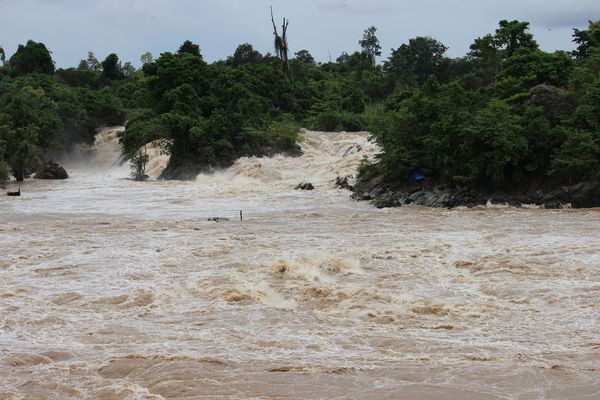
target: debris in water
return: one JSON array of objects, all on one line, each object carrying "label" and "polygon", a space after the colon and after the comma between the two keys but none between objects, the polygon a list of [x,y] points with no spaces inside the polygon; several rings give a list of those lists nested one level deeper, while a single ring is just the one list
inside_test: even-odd
[{"label": "debris in water", "polygon": [[229,218],[219,217],[211,217],[213,218],[208,218],[207,221],[219,222],[224,221],[230,221],[230,219]]}]

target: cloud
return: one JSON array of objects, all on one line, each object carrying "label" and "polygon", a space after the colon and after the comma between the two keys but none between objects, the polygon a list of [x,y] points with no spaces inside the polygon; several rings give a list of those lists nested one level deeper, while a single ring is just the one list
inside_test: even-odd
[{"label": "cloud", "polygon": [[295,0],[6,0],[0,0],[3,17],[2,40],[8,55],[18,44],[30,39],[45,42],[52,51],[59,67],[75,65],[91,50],[101,58],[114,51],[124,60],[138,62],[140,53],[151,51],[155,56],[166,51],[175,51],[183,41],[189,39],[199,44],[207,61],[227,58],[240,43],[248,42],[261,52],[272,51],[272,30],[268,6],[273,5],[276,19],[290,18],[290,51],[308,49],[320,61],[328,60],[330,53],[334,60],[342,51],[352,52],[359,49],[358,41],[367,27],[373,25],[378,28],[377,34],[385,51],[395,48],[417,35],[434,37],[450,47],[449,54],[454,57],[464,55],[470,43],[477,37],[494,31],[500,19],[516,19],[529,21],[538,41],[544,49],[571,48],[570,27],[587,27],[587,19],[600,19],[600,2],[596,0],[504,0],[500,3],[496,0]]},{"label": "cloud", "polygon": [[326,0],[322,1],[316,1],[318,8],[325,11],[351,14],[370,15],[374,15],[401,11],[405,6],[404,1],[382,0],[371,0],[367,2],[358,0]]},{"label": "cloud", "polygon": [[596,0],[579,0],[575,1],[547,0],[531,0],[525,1],[509,0],[505,0],[500,4],[495,5],[488,8],[488,13],[493,13],[496,15],[506,14],[507,18],[511,18],[529,21],[531,24],[546,28],[569,28],[586,26],[588,21],[600,18],[600,3]]},{"label": "cloud", "polygon": [[[585,27],[588,25],[588,21],[596,19],[600,16],[600,5],[598,11],[593,12],[582,10],[572,10],[562,13],[558,12],[546,13],[542,13],[531,20],[533,24],[548,28],[564,28]],[[591,18],[594,14],[597,18]]]}]

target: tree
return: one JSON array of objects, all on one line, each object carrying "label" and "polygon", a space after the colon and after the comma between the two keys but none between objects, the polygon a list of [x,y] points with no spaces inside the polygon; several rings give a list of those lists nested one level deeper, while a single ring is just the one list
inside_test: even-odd
[{"label": "tree", "polygon": [[150,64],[154,61],[153,56],[151,52],[146,52],[140,56],[140,60],[142,63],[142,65],[145,65]]},{"label": "tree", "polygon": [[131,62],[127,62],[122,66],[121,70],[126,77],[131,75],[132,73],[136,71],[135,66],[134,68]]},{"label": "tree", "polygon": [[474,61],[479,71],[483,72],[487,82],[495,81],[499,72],[501,71],[503,61],[510,58],[516,53],[518,49],[524,48],[530,50],[536,50],[538,46],[533,37],[528,31],[529,27],[529,23],[515,20],[510,22],[502,20],[499,25],[494,34],[488,34],[482,37],[477,38],[470,46],[469,59]]},{"label": "tree", "polygon": [[57,81],[61,82],[73,87],[81,87],[96,88],[98,85],[98,81],[97,77],[95,73],[87,69],[77,68],[70,68],[66,69],[58,69],[55,74]]},{"label": "tree", "polygon": [[586,89],[586,87],[593,83],[596,78],[600,75],[600,48],[590,48],[588,56],[577,63],[570,77],[569,85],[571,90],[573,90],[577,96],[582,96]]},{"label": "tree", "polygon": [[102,70],[102,66],[101,64],[95,56],[93,52],[89,51],[88,50],[87,64],[89,69],[93,71],[98,72]]},{"label": "tree", "polygon": [[310,65],[312,66],[316,65],[314,57],[311,54],[308,50],[301,50],[295,53],[296,60],[306,65]]},{"label": "tree", "polygon": [[575,57],[579,59],[583,59],[588,57],[592,48],[600,48],[600,20],[593,22],[589,21],[588,29],[584,30],[574,29],[573,38],[573,42],[578,45],[577,49],[572,52]]},{"label": "tree", "polygon": [[275,38],[274,41],[274,47],[277,55],[281,61],[282,70],[285,74],[289,76],[289,64],[288,53],[289,51],[287,37],[287,31],[289,23],[289,19],[283,18],[282,29],[282,34],[280,37],[274,20],[272,6],[271,8],[271,18],[274,32],[273,33]]},{"label": "tree", "polygon": [[180,47],[178,51],[178,54],[190,54],[197,57],[202,58],[199,46],[188,40],[186,40]]},{"label": "tree", "polygon": [[532,34],[528,32],[529,28],[529,23],[516,20],[511,21],[501,20],[499,23],[499,27],[496,31],[494,37],[494,44],[498,49],[502,49],[504,53],[504,58],[510,58],[518,48],[523,47],[531,49],[537,49],[538,47],[537,43],[534,39]]},{"label": "tree", "polygon": [[150,91],[151,101],[152,106],[156,108],[158,113],[162,113],[172,109],[173,105],[172,101],[173,97],[166,96],[168,93],[185,84],[189,85],[196,91],[198,95],[203,94],[208,89],[208,83],[206,75],[207,67],[201,56],[199,57],[186,52],[175,54],[168,52],[162,54],[158,59],[151,64],[144,65],[143,70],[146,76],[152,78],[148,82],[148,87]]},{"label": "tree", "polygon": [[597,78],[585,86],[585,90],[581,99],[580,103],[576,109],[573,116],[574,124],[579,128],[592,132],[596,135],[596,139],[600,142],[600,78]]},{"label": "tree", "polygon": [[363,38],[359,42],[363,52],[368,56],[371,61],[373,66],[377,65],[376,64],[376,57],[381,55],[381,47],[378,39],[375,35],[377,29],[374,25],[364,31]]},{"label": "tree", "polygon": [[5,188],[5,183],[8,179],[10,175],[10,169],[9,165],[5,162],[6,145],[6,141],[0,138],[0,187]]},{"label": "tree", "polygon": [[566,176],[571,182],[573,177],[579,180],[586,179],[600,179],[600,139],[595,137],[590,132],[573,129],[567,129],[566,134],[566,139],[558,151],[552,162],[552,173],[561,176]]},{"label": "tree", "polygon": [[134,180],[139,181],[144,181],[147,179],[146,170],[147,163],[149,162],[149,156],[147,155],[147,151],[146,144],[138,149],[132,157],[130,161],[130,166],[132,171],[131,176]]},{"label": "tree", "polygon": [[234,52],[233,56],[227,58],[227,64],[236,67],[245,64],[257,64],[262,61],[263,57],[258,51],[254,50],[252,45],[248,43],[245,43],[238,46]]},{"label": "tree", "polygon": [[28,165],[32,160],[37,150],[46,150],[55,144],[61,132],[62,125],[57,112],[57,104],[40,88],[34,88],[30,86],[12,88],[14,92],[0,98],[0,143],[6,143],[6,150],[7,160],[16,179],[22,181],[26,173]]},{"label": "tree", "polygon": [[77,68],[78,70],[83,71],[89,71],[90,69],[88,64],[86,60],[81,60]]},{"label": "tree", "polygon": [[4,50],[2,46],[0,46],[0,61],[2,61],[2,65],[4,66],[5,62],[5,54]]},{"label": "tree", "polygon": [[4,159],[0,159],[0,187],[4,188],[5,187],[5,183],[8,179],[10,175],[10,168],[6,162],[5,163]]},{"label": "tree", "polygon": [[124,78],[124,75],[122,71],[121,64],[118,57],[115,53],[110,53],[102,63],[102,69],[101,80],[106,83],[116,80],[120,80]]},{"label": "tree", "polygon": [[518,117],[512,113],[508,105],[500,100],[492,100],[485,108],[475,113],[471,121],[464,124],[463,132],[462,155],[460,159],[466,166],[464,178],[469,181],[494,187],[500,187],[514,178],[519,163],[527,151],[527,141],[523,136]]},{"label": "tree", "polygon": [[540,50],[521,47],[508,59],[504,61],[502,71],[498,76],[498,88],[502,89],[506,79],[509,83],[508,86],[513,88],[503,93],[507,97],[520,92],[522,93],[540,84],[547,84],[559,87],[566,87],[573,68],[574,63],[570,55],[564,51],[560,51],[553,53],[547,53]]},{"label": "tree", "polygon": [[29,40],[25,46],[19,44],[17,51],[10,59],[9,63],[15,76],[19,76],[27,74],[36,73],[51,75],[55,72],[55,67],[50,52],[43,43],[40,43]]},{"label": "tree", "polygon": [[366,53],[356,51],[351,54],[344,52],[338,57],[336,61],[340,67],[338,71],[341,75],[349,75],[354,72],[361,74],[368,69],[372,69],[372,65],[371,60]]},{"label": "tree", "polygon": [[428,37],[417,37],[409,40],[409,44],[404,44],[394,51],[392,48],[392,53],[389,59],[384,65],[385,72],[401,83],[408,84],[415,82],[422,85],[430,75],[435,75],[438,80],[443,81],[448,67],[448,60],[444,55],[447,49],[447,47],[435,39]]},{"label": "tree", "polygon": [[[488,80],[491,81],[495,79],[501,68],[502,59],[502,55],[495,39],[490,33],[484,36],[476,39],[470,46],[470,51],[468,54],[469,60],[475,60],[480,68],[487,72]],[[489,79],[490,75],[494,79]]]}]

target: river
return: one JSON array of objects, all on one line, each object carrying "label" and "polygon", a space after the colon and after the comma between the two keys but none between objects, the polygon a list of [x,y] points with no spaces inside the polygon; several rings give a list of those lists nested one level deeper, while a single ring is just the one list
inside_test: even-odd
[{"label": "river", "polygon": [[[414,207],[376,209],[367,203],[350,200],[348,191],[334,188],[335,177],[353,173],[360,160],[377,152],[365,134],[304,132],[303,157],[243,158],[230,168],[189,182],[161,181],[137,182],[128,179],[128,165],[120,165],[115,130],[107,130],[92,151],[67,164],[71,178],[64,181],[27,180],[21,187],[22,197],[0,197],[0,399],[468,399],[600,399],[600,214],[598,210],[551,210],[496,207],[451,210]],[[167,160],[155,154],[149,175],[157,176]],[[293,190],[302,180],[314,183],[315,191]],[[213,217],[229,218],[218,222],[207,220]]]}]

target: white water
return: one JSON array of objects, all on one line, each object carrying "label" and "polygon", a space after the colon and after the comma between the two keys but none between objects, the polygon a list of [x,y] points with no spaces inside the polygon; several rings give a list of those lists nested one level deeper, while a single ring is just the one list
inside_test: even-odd
[{"label": "white water", "polygon": [[[378,210],[366,203],[349,200],[349,192],[332,188],[336,177],[352,173],[362,156],[377,153],[364,134],[305,133],[304,156],[297,158],[241,159],[230,169],[189,182],[128,181],[129,167],[114,162],[119,152],[113,130],[102,135],[90,160],[69,171],[71,179],[64,181],[26,181],[21,198],[0,197],[0,399],[48,398],[155,399],[229,398],[526,399],[550,398],[595,399],[600,398],[600,259],[598,234],[599,210],[472,209],[443,210],[412,207]],[[306,192],[292,190],[300,181],[311,181],[317,190]],[[231,218],[230,222],[207,222],[214,216]],[[239,210],[244,210],[244,222],[239,222]]]}]

